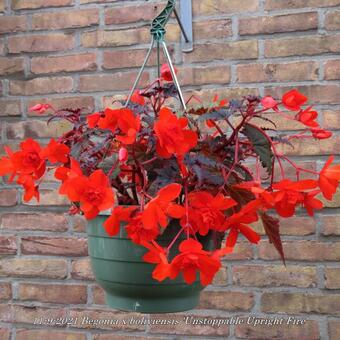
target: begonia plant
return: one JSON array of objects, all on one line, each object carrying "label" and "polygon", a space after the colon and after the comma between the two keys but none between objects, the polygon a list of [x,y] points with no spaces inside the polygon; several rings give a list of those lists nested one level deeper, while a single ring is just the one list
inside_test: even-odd
[{"label": "begonia plant", "polygon": [[[49,110],[53,115],[49,120],[66,119],[74,127],[57,140],[52,139],[45,147],[30,138],[22,142],[17,152],[5,147],[7,155],[0,159],[0,176],[8,176],[9,183],[15,181],[24,188],[24,201],[39,200],[39,187],[45,175],[52,170],[60,183],[59,194],[67,197],[71,203],[70,214],[82,214],[88,219],[93,219],[104,211],[111,210],[103,226],[110,237],[117,236],[123,227],[133,243],[146,249],[143,260],[154,265],[153,278],[157,280],[175,279],[181,272],[187,284],[193,283],[199,273],[202,285],[210,284],[221,266],[221,259],[232,252],[240,234],[256,245],[261,238],[251,225],[261,219],[269,240],[275,247],[284,261],[284,253],[280,237],[279,220],[275,215],[285,218],[293,216],[297,207],[302,207],[311,216],[324,205],[318,198],[322,196],[331,201],[340,181],[340,165],[334,165],[334,156],[330,157],[320,172],[303,168],[278,150],[280,144],[291,145],[293,139],[324,139],[332,137],[332,133],[321,128],[317,120],[318,114],[311,106],[306,106],[308,98],[294,89],[284,94],[280,100],[269,97],[247,96],[240,100],[219,99],[216,95],[208,106],[199,103],[185,112],[170,108],[178,95],[167,66],[163,66],[160,78],[143,90],[136,91],[129,103],[121,100],[115,107],[86,115],[81,109],[69,109],[55,110],[50,104],[38,104],[29,110],[41,113]],[[283,135],[278,132],[275,124],[267,114],[273,112],[281,118],[302,123],[300,132]],[[165,248],[157,241],[172,220],[178,220],[180,226],[177,233]],[[204,249],[199,239],[209,235],[214,241],[214,249]],[[287,179],[283,162],[294,169],[297,178]],[[170,251],[174,246],[178,246],[175,256],[169,257]],[[185,240],[176,243],[185,234]]]}]

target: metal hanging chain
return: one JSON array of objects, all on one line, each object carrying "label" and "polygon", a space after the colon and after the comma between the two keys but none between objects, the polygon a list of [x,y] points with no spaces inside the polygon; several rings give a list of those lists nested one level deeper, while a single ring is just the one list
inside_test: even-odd
[{"label": "metal hanging chain", "polygon": [[182,31],[186,41],[188,41],[187,35],[184,30],[183,26],[177,13],[175,8],[176,0],[169,0],[166,6],[158,16],[153,20],[150,31],[152,38],[151,44],[148,51],[145,59],[140,70],[128,97],[125,107],[126,105],[127,107],[137,87],[143,72],[151,55],[153,49],[156,41],[157,53],[158,77],[160,77],[160,45],[162,45],[162,48],[172,75],[173,80],[178,92],[180,101],[184,110],[186,111],[186,105],[174,67],[166,44],[164,39],[166,32],[165,26],[169,20],[172,13],[175,12],[175,15],[178,22]]}]

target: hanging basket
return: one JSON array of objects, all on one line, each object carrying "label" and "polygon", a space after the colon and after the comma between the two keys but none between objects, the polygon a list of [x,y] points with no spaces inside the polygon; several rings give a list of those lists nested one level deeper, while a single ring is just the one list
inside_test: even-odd
[{"label": "hanging basket", "polygon": [[[103,228],[103,224],[107,216],[99,216],[92,220],[88,221],[87,228],[89,253],[93,272],[96,280],[105,292],[107,305],[115,309],[145,313],[166,313],[179,312],[193,309],[198,305],[200,293],[204,288],[200,283],[198,275],[195,282],[190,285],[186,284],[181,275],[175,280],[156,281],[151,277],[155,266],[141,260],[147,249],[133,243],[126,233],[124,228],[121,228],[120,234],[114,237],[109,237]],[[161,246],[167,246],[177,233],[180,227],[176,219],[169,224],[164,233],[158,240]],[[207,236],[201,241],[206,250],[212,249],[213,243],[211,236]],[[176,256],[177,247],[179,243],[185,239],[185,235],[177,240],[170,257]]]}]

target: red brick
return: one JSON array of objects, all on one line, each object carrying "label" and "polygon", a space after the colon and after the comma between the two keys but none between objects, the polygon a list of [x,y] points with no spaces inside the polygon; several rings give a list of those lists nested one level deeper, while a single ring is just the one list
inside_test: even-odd
[{"label": "red brick", "polygon": [[61,304],[82,304],[86,303],[87,299],[87,287],[84,285],[62,285],[50,284],[28,283],[21,283],[18,289],[19,299],[25,301],[30,300],[35,301],[52,303]]},{"label": "red brick", "polygon": [[211,56],[213,55],[215,60],[221,60],[248,59],[256,59],[258,56],[258,46],[257,41],[251,40],[244,40],[235,42],[215,43],[195,45],[194,51],[192,53],[184,55],[184,63],[199,62],[206,62],[211,60]]},{"label": "red brick", "polygon": [[87,243],[86,239],[73,237],[75,238],[67,237],[69,238],[57,237],[46,237],[33,236],[29,237],[21,237],[21,249],[23,254],[50,255],[73,256],[83,256],[87,255]]},{"label": "red brick", "polygon": [[179,81],[183,86],[188,85],[192,85],[215,84],[226,84],[230,82],[231,73],[230,72],[230,67],[226,65],[221,66],[197,67],[184,67],[178,68],[179,76]]},{"label": "red brick", "polygon": [[311,35],[313,36],[307,36],[290,38],[274,39],[269,39],[265,41],[265,56],[270,58],[271,57],[302,56],[309,55],[316,55],[328,53],[335,53],[340,52],[339,36],[335,35],[319,36]]},{"label": "red brick", "polygon": [[[297,86],[296,89],[297,89],[309,98],[309,103],[314,105],[317,104],[340,104],[340,99],[338,95],[340,88],[340,86],[336,84],[331,84],[329,85],[319,85],[301,86]],[[280,97],[286,92],[292,89],[292,86],[285,87],[275,87],[265,88],[266,94],[270,94],[276,97]]]},{"label": "red brick", "polygon": [[17,249],[16,238],[15,236],[0,236],[0,254],[4,255],[15,254],[17,253]]},{"label": "red brick", "polygon": [[14,10],[29,9],[35,9],[49,7],[60,7],[70,5],[72,4],[73,0],[12,0],[11,5],[12,3],[12,7]]},{"label": "red brick", "polygon": [[11,277],[36,277],[47,278],[64,279],[67,274],[67,264],[66,260],[58,259],[53,259],[21,258],[11,258],[13,259],[0,260],[0,276]]},{"label": "red brick", "polygon": [[324,216],[321,216],[322,234],[326,236],[333,236],[331,235],[339,236],[340,234],[340,216],[338,215],[328,215]]},{"label": "red brick", "polygon": [[199,98],[206,103],[211,103],[211,102],[215,95],[217,95],[221,98],[225,98],[229,100],[232,99],[241,99],[245,96],[252,95],[259,95],[259,91],[258,88],[240,88],[242,87],[234,88],[221,87],[214,89],[190,90],[184,91],[185,97],[189,99],[193,95]]},{"label": "red brick", "polygon": [[325,287],[328,289],[340,289],[340,268],[334,268],[328,267],[324,269],[325,277]]},{"label": "red brick", "polygon": [[11,305],[0,305],[0,320],[13,323],[23,323],[33,325],[36,320],[37,323],[40,318],[46,320],[47,318],[51,319],[66,318],[66,309],[56,308],[49,308],[33,306]]},{"label": "red brick", "polygon": [[126,46],[147,43],[150,41],[150,33],[148,28],[140,28],[136,29],[115,30],[109,31],[96,31],[86,32],[82,34],[82,45],[85,47],[105,47]]},{"label": "red brick", "polygon": [[[316,229],[316,222],[313,218],[307,217],[299,217],[295,216],[288,219],[280,218],[280,235],[287,235],[302,236],[314,234]],[[253,229],[261,235],[266,235],[261,221],[257,223],[252,225]]]},{"label": "red brick", "polygon": [[56,121],[49,124],[45,121],[35,120],[31,120],[27,121],[23,121],[14,123],[7,123],[7,139],[22,139],[31,137],[34,138],[57,138],[68,131],[72,130],[71,124],[65,121]]},{"label": "red brick", "polygon": [[240,266],[233,266],[233,283],[238,286],[261,287],[273,286],[276,287],[285,286],[302,287],[300,288],[316,287],[317,283],[317,275],[316,268],[314,267],[290,266],[286,267],[283,265],[274,266],[254,265],[244,265]]},{"label": "red brick", "polygon": [[0,191],[0,206],[8,207],[15,206],[18,202],[17,195],[17,191],[13,189],[3,189],[1,190]]},{"label": "red brick", "polygon": [[107,334],[95,334],[93,340],[166,340],[169,338],[165,336],[154,336],[148,335],[144,336],[130,335],[117,335],[109,333]]},{"label": "red brick", "polygon": [[[86,75],[80,76],[79,91],[82,92],[93,92],[108,91],[115,90],[113,91],[123,90],[127,90],[131,88],[137,76],[137,72],[117,72],[113,74],[91,75]],[[145,85],[149,78],[148,74],[144,73],[141,78],[140,85],[141,86]]]},{"label": "red brick", "polygon": [[83,258],[85,259],[81,259],[72,261],[72,265],[71,276],[73,279],[90,280],[94,280],[94,276],[92,270],[89,258]]},{"label": "red brick", "polygon": [[244,35],[268,34],[277,33],[289,32],[304,31],[313,30],[317,29],[318,25],[318,16],[316,12],[312,12],[308,13],[303,13],[282,15],[272,16],[256,17],[246,18],[240,19],[239,24],[239,32],[241,36]]},{"label": "red brick", "polygon": [[305,80],[318,80],[319,67],[317,62],[294,62],[292,63],[268,64],[246,64],[237,66],[237,81],[243,83],[272,82],[304,81]]},{"label": "red brick", "polygon": [[160,11],[159,4],[137,4],[139,5],[117,7],[107,8],[105,11],[105,24],[108,25],[115,24],[113,25],[131,23],[141,21],[149,21],[153,19]]},{"label": "red brick", "polygon": [[18,36],[8,37],[8,49],[9,53],[36,52],[41,52],[64,51],[69,50],[73,48],[75,44],[75,39],[73,34],[55,33],[53,34],[38,35]]},{"label": "red brick", "polygon": [[43,74],[63,72],[93,71],[97,70],[96,56],[95,54],[87,53],[84,54],[64,56],[44,57],[40,57],[32,58],[31,63],[31,69],[32,73],[37,74]]},{"label": "red brick", "polygon": [[286,293],[277,292],[273,293],[263,293],[261,300],[261,311],[268,313],[314,313],[330,315],[340,315],[340,294],[324,295],[296,293]]},{"label": "red brick", "polygon": [[1,326],[0,331],[0,338],[3,340],[10,340],[11,338],[11,330],[7,328],[2,328]]},{"label": "red brick", "polygon": [[265,9],[268,10],[290,9],[294,9],[308,7],[330,7],[340,5],[340,1],[338,0],[297,0],[293,1],[281,0],[266,0],[265,5]]},{"label": "red brick", "polygon": [[336,12],[331,12],[326,15],[325,24],[325,28],[328,30],[339,30],[340,28],[340,11],[334,11]]},{"label": "red brick", "polygon": [[[57,110],[69,108],[74,109],[78,108],[82,108],[86,111],[92,112],[95,105],[93,97],[84,96],[82,97],[75,97],[53,98],[43,98],[33,99],[28,102],[27,107],[29,108],[39,103],[48,103],[53,106]],[[34,112],[28,112],[27,114],[30,116],[42,116]],[[47,111],[45,115],[51,114],[51,111]]]},{"label": "red brick", "polygon": [[[159,314],[151,315],[150,323],[151,321],[150,330],[151,333],[159,333],[179,335],[198,336],[202,337],[207,336],[222,336],[227,337],[229,334],[229,327],[226,325],[215,326],[211,326],[208,324],[219,318],[207,315],[183,314],[178,313],[176,314]],[[206,324],[200,324],[200,322],[206,322]],[[167,324],[164,324],[164,321],[167,321]],[[171,323],[169,322],[171,319]]]},{"label": "red brick", "polygon": [[23,58],[8,58],[2,57],[4,58],[0,58],[0,75],[2,75],[23,74],[24,70],[24,62]]},{"label": "red brick", "polygon": [[340,128],[340,111],[334,110],[325,110],[323,113],[323,122],[322,126],[327,129],[336,129]]},{"label": "red brick", "polygon": [[5,229],[22,231],[31,230],[52,231],[59,232],[63,232],[68,230],[68,224],[66,219],[66,215],[62,214],[58,214],[50,212],[45,212],[43,213],[5,213],[0,215],[0,228]]},{"label": "red brick", "polygon": [[78,232],[86,232],[86,224],[87,222],[85,217],[80,215],[75,215],[71,217],[71,222],[73,227],[73,231]]},{"label": "red brick", "polygon": [[90,26],[99,24],[99,13],[98,9],[86,9],[82,10],[71,10],[59,12],[46,13],[42,13],[34,14],[32,18],[32,28],[35,30],[49,30],[58,29],[73,28]]},{"label": "red brick", "polygon": [[286,145],[281,145],[277,147],[278,152],[283,152],[286,156],[290,156],[305,155],[303,156],[312,155],[322,155],[339,154],[340,150],[339,149],[339,145],[340,137],[336,136],[332,136],[334,137],[330,139],[320,140],[310,139],[300,140],[296,140],[292,141],[293,148]]},{"label": "red brick", "polygon": [[35,199],[29,202],[25,203],[25,205],[34,206],[68,206],[70,203],[66,196],[61,196],[63,195],[58,194],[58,190],[42,189],[40,191],[40,200],[38,203]]},{"label": "red brick", "polygon": [[49,329],[44,330],[34,329],[18,329],[16,332],[16,340],[36,340],[40,339],[49,340],[86,340],[86,334],[81,333],[77,332],[63,331],[57,331]]},{"label": "red brick", "polygon": [[21,108],[20,101],[18,100],[9,100],[5,99],[7,100],[1,100],[0,103],[0,116],[20,116],[21,114]]},{"label": "red brick", "polygon": [[200,303],[198,308],[203,309],[214,309],[230,311],[248,311],[253,307],[254,303],[254,297],[252,293],[247,293],[232,291],[208,291],[206,290],[201,293]]},{"label": "red brick", "polygon": [[230,260],[248,260],[253,258],[253,251],[252,246],[248,243],[250,242],[238,242],[235,247],[233,253],[229,254],[225,256],[225,259]]},{"label": "red brick", "polygon": [[1,55],[5,54],[5,44],[4,39],[0,39],[0,53]]},{"label": "red brick", "polygon": [[37,78],[30,80],[25,81],[21,80],[16,80],[10,81],[10,95],[35,95],[40,94],[59,93],[63,93],[72,91],[73,87],[73,79],[69,77],[46,77],[44,78]]},{"label": "red brick", "polygon": [[193,22],[193,30],[195,41],[199,40],[214,39],[224,39],[232,35],[232,28],[230,19],[222,19],[212,20],[204,19],[203,21]]},{"label": "red brick", "polygon": [[0,0],[0,12],[4,12],[5,10],[6,5],[5,0]]},{"label": "red brick", "polygon": [[[70,318],[77,318],[82,321],[77,323],[77,328],[92,329],[118,330],[125,331],[144,331],[147,327],[144,325],[137,325],[133,323],[133,320],[140,320],[144,317],[137,313],[130,313],[128,314],[123,312],[92,309],[86,308],[88,309],[70,309]],[[121,320],[126,320],[126,325],[125,323]]]},{"label": "red brick", "polygon": [[[298,339],[319,340],[320,336],[318,322],[313,320],[306,320],[305,324],[291,325],[286,324],[290,317],[286,317],[284,322],[280,325],[276,325],[274,324],[269,326],[268,320],[280,322],[281,318],[262,318],[255,315],[255,319],[250,318],[249,321],[251,323],[263,321],[268,323],[263,325],[257,324],[255,327],[254,324],[235,325],[235,334],[238,339],[274,339],[287,340]],[[297,318],[298,320],[302,320],[304,318]]]},{"label": "red brick", "polygon": [[325,67],[324,65],[325,71],[325,79],[328,80],[335,80],[340,79],[340,60],[332,60],[325,62]]},{"label": "red brick", "polygon": [[9,16],[5,15],[7,16],[0,16],[0,32],[1,34],[6,33],[10,33],[22,31],[25,31],[27,28],[26,16]]},{"label": "red brick", "polygon": [[93,302],[94,304],[103,305],[106,303],[105,300],[105,293],[103,289],[99,286],[93,286],[92,289]]},{"label": "red brick", "polygon": [[213,0],[209,1],[193,1],[193,11],[195,16],[214,15],[220,15],[238,12],[251,12],[256,11],[259,7],[259,0],[243,0],[242,2],[235,0]]},{"label": "red brick", "polygon": [[[136,67],[140,68],[140,65],[143,63],[148,50],[146,49],[126,49],[122,50],[104,51],[103,54],[103,69],[115,69]],[[157,56],[156,49],[154,49],[151,54],[147,66],[153,66],[157,65]],[[162,53],[160,56],[161,64],[166,62],[165,58]],[[173,55],[173,47],[169,46],[168,50],[171,55]]]},{"label": "red brick", "polygon": [[[0,300],[10,300],[12,297],[12,287],[10,283],[6,282],[1,282],[0,285]],[[1,336],[0,338],[2,339]]]},{"label": "red brick", "polygon": [[329,324],[329,332],[330,340],[338,340],[340,337],[340,321],[332,320],[333,321],[329,321],[328,326]]},{"label": "red brick", "polygon": [[[340,261],[340,242],[335,242],[331,243],[312,241],[302,240],[304,241],[287,241],[283,242],[283,246],[286,259],[287,260],[314,261]],[[279,259],[280,257],[273,245],[266,241],[261,241],[259,247],[259,258],[267,260]]]},{"label": "red brick", "polygon": [[219,286],[224,286],[228,285],[228,274],[227,269],[226,267],[222,265],[222,266],[218,272],[215,276],[213,281],[212,284],[212,285]]}]

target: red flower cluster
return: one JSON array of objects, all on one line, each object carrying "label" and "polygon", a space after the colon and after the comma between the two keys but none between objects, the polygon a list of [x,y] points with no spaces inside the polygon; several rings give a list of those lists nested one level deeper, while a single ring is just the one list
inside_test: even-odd
[{"label": "red flower cluster", "polygon": [[[256,245],[261,238],[252,227],[253,222],[262,221],[269,239],[284,258],[279,231],[279,220],[269,213],[285,218],[293,216],[298,208],[303,208],[310,216],[323,207],[320,196],[332,201],[340,181],[340,165],[334,165],[334,156],[330,157],[320,172],[302,168],[276,150],[280,143],[290,144],[291,139],[313,138],[322,139],[331,137],[332,133],[319,126],[317,112],[310,106],[303,108],[308,98],[296,90],[289,91],[279,100],[268,96],[261,98],[250,96],[240,101],[221,99],[216,95],[209,107],[200,106],[179,114],[165,105],[166,101],[176,95],[172,83],[172,75],[168,66],[162,66],[160,78],[144,90],[134,92],[130,103],[122,102],[121,107],[91,114],[84,117],[79,110],[55,110],[50,104],[38,104],[30,109],[41,114],[48,110],[54,111],[52,119],[66,119],[75,125],[73,129],[44,147],[32,139],[22,142],[18,151],[14,152],[8,147],[4,148],[8,156],[0,158],[0,176],[9,176],[10,181],[16,180],[25,190],[24,199],[39,198],[39,185],[47,171],[54,169],[56,178],[61,182],[59,193],[67,197],[72,203],[71,213],[83,213],[88,220],[107,210],[112,212],[103,225],[108,235],[115,237],[123,230],[135,244],[146,249],[144,261],[155,265],[152,276],[155,280],[176,279],[180,274],[189,285],[199,279],[202,285],[210,284],[221,265],[221,258],[232,252],[239,238],[243,237]],[[305,126],[305,130],[288,136],[276,135],[256,125],[251,119],[260,117],[269,122],[268,116],[262,116],[268,112],[300,122]],[[283,160],[291,165],[296,173],[296,180],[286,178]],[[260,163],[268,171],[268,182],[261,183]],[[175,234],[165,247],[161,241],[168,232]],[[256,166],[255,170],[249,169],[244,161],[252,158]],[[300,173],[311,173],[315,178],[300,180]],[[274,183],[277,168],[281,173],[281,179]],[[288,115],[280,110],[282,106],[294,115]],[[240,116],[242,120],[232,119],[233,114]]]},{"label": "red flower cluster", "polygon": [[17,184],[22,185],[25,191],[24,197],[24,201],[30,201],[34,196],[39,202],[39,184],[35,183],[42,178],[46,171],[46,164],[47,160],[54,164],[60,162],[65,162],[67,161],[70,150],[66,145],[58,143],[52,139],[46,148],[42,148],[39,143],[32,139],[28,139],[20,144],[20,151],[14,152],[8,147],[4,148],[8,156],[0,159],[0,176],[10,175],[10,183],[17,175]]},{"label": "red flower cluster", "polygon": [[108,178],[102,170],[96,170],[88,177],[83,175],[82,171],[78,163],[74,159],[71,162],[71,168],[63,167],[57,169],[55,174],[56,178],[62,181],[62,184],[59,191],[60,195],[66,195],[71,202],[75,202],[79,204],[80,209],[84,214],[87,219],[93,219],[98,215],[100,211],[104,211],[113,207],[114,203],[114,194],[109,182]]}]

